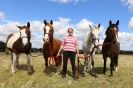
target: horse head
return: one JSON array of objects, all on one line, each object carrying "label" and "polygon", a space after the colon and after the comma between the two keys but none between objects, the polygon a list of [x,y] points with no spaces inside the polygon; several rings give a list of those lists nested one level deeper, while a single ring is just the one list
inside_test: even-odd
[{"label": "horse head", "polygon": [[100,29],[100,22],[99,24],[95,26],[90,26],[89,24],[90,30],[91,28],[90,36],[95,47],[97,47],[99,44],[99,38],[100,32],[99,27]]},{"label": "horse head", "polygon": [[22,39],[22,43],[24,47],[27,43],[28,44],[29,41],[31,37],[30,30],[30,24],[31,23],[27,22],[27,26],[23,25],[25,26],[17,26],[20,30],[20,38]]},{"label": "horse head", "polygon": [[45,19],[44,22],[45,25],[43,29],[44,31],[44,38],[43,39],[45,43],[49,43],[53,41],[53,36],[54,30],[53,23],[52,19],[49,24]]},{"label": "horse head", "polygon": [[109,22],[109,26],[106,31],[106,34],[108,41],[114,43],[112,44],[116,44],[118,41],[118,33],[119,29],[118,24],[119,26],[119,20],[115,23],[116,24],[112,23],[111,19]]}]

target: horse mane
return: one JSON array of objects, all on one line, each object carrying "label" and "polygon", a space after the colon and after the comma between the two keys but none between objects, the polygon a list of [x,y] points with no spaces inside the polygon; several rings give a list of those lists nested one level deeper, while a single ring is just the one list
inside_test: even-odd
[{"label": "horse mane", "polygon": [[92,38],[91,37],[92,33],[91,32],[87,35],[87,39],[86,37],[85,42],[87,42],[87,44],[91,45],[92,43]]}]

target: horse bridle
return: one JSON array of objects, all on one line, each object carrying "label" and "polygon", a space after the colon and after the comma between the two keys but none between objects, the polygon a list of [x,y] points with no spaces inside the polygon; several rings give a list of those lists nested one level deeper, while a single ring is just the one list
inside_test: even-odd
[{"label": "horse bridle", "polygon": [[94,38],[92,36],[93,34],[91,32],[91,36],[93,39],[92,40],[93,46],[94,44],[94,48],[98,48],[99,47],[95,45],[94,42],[94,41],[98,40],[98,44],[99,42],[99,38]]},{"label": "horse bridle", "polygon": [[[22,40],[23,38],[27,38],[28,40],[28,36],[22,36],[21,32],[19,30],[21,42]],[[24,47],[22,43],[21,43],[22,49]]]},{"label": "horse bridle", "polygon": [[20,37],[21,39],[26,38],[28,38],[28,36],[22,36],[21,31],[20,33]]}]

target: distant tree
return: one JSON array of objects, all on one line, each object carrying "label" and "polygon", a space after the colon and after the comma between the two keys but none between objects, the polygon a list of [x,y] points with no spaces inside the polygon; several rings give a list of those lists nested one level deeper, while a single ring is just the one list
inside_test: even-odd
[{"label": "distant tree", "polygon": [[0,52],[4,52],[6,47],[6,44],[4,42],[0,41]]}]

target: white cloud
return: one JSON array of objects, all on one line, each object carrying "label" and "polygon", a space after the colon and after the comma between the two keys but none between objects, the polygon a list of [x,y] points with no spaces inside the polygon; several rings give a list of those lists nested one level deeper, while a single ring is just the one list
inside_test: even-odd
[{"label": "white cloud", "polygon": [[[86,19],[82,19],[78,22],[74,24],[71,24],[71,19],[66,18],[62,18],[60,17],[59,19],[55,21],[53,19],[54,31],[54,35],[55,37],[60,39],[61,41],[67,34],[67,29],[70,27],[74,28],[75,33],[79,41],[79,45],[81,49],[82,44],[86,37],[89,32],[89,28],[88,24],[93,25],[95,24],[93,22]],[[41,48],[43,45],[43,29],[44,25],[43,21],[39,21],[35,20],[37,21],[30,21],[31,27],[31,35],[32,33],[31,39],[32,47],[34,47]],[[26,25],[26,23],[16,22],[11,21],[11,22],[0,25],[0,41],[4,41],[5,42],[8,35],[12,33],[18,32],[20,30],[15,26],[18,25]],[[119,39],[121,46],[121,50],[133,50],[133,33],[124,32],[120,32],[119,35]],[[101,32],[100,39],[100,43],[101,45],[105,37],[105,33],[104,33],[105,31],[103,26],[101,26],[100,30],[102,30]]]},{"label": "white cloud", "polygon": [[56,21],[54,23],[54,31],[55,35],[57,38],[61,38],[61,39],[66,35],[67,31],[67,30],[69,27],[73,27],[74,26],[70,24],[70,22],[71,20],[67,18],[63,18],[61,17]]},{"label": "white cloud", "polygon": [[119,38],[121,50],[128,50],[133,51],[133,33],[124,32],[120,32],[119,34]]},{"label": "white cloud", "polygon": [[65,3],[63,4],[70,3],[77,3],[83,1],[81,2],[86,2],[88,0],[48,0],[51,1],[61,3]]},{"label": "white cloud", "polygon": [[9,23],[2,25],[0,25],[0,40],[4,41],[5,43],[7,36],[7,34],[10,34],[18,31],[20,29],[17,29],[16,25],[20,23],[18,22],[12,22],[14,23]]},{"label": "white cloud", "polygon": [[129,22],[128,27],[129,29],[133,29],[133,17],[132,17]]},{"label": "white cloud", "polygon": [[3,12],[0,12],[0,20],[3,20],[5,17]]},{"label": "white cloud", "polygon": [[124,4],[128,6],[128,8],[132,13],[133,11],[133,0],[121,0]]}]

